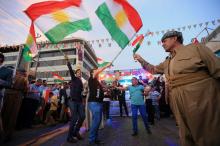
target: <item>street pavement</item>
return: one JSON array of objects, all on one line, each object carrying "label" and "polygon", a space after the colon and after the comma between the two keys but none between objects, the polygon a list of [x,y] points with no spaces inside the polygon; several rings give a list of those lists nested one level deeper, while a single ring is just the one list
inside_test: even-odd
[{"label": "street pavement", "polygon": [[[141,118],[138,119],[138,125],[139,131],[138,136],[131,136],[132,132],[132,127],[131,118],[125,117],[113,117],[111,123],[106,123],[105,127],[99,131],[99,139],[106,143],[102,146],[179,146],[178,130],[176,126],[175,122],[173,118],[164,118],[159,121],[156,121],[155,125],[151,126],[152,134],[150,135],[146,132]],[[70,143],[66,142],[66,139],[68,131],[68,124],[61,124],[51,127],[40,126],[32,129],[24,130],[15,132],[15,133],[11,142],[4,144],[6,146],[13,146],[18,145],[23,146],[27,145],[40,146],[70,146],[74,145],[79,146],[86,146],[88,143],[88,136],[89,132],[86,132],[84,136],[84,140],[79,141],[76,143]]]}]

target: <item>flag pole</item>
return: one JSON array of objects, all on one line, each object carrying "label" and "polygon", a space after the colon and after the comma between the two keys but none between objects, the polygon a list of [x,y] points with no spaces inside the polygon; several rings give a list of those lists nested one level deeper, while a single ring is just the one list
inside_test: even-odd
[{"label": "flag pole", "polygon": [[65,54],[58,46],[58,50],[62,53],[64,57],[67,56],[68,58],[67,54]]},{"label": "flag pole", "polygon": [[114,62],[124,49],[121,49],[121,50],[114,58],[111,62],[112,64]]},{"label": "flag pole", "polygon": [[[121,49],[121,50],[114,58],[111,63],[113,63],[118,57],[122,52],[122,51],[126,49],[124,48],[125,49]],[[130,40],[132,40],[135,36],[134,34],[133,36]],[[129,40],[129,43],[128,44],[131,42]],[[145,34],[144,37],[146,36]]]},{"label": "flag pole", "polygon": [[35,78],[37,74],[38,65],[39,66],[40,55],[41,51],[40,53],[41,49],[41,48],[40,46],[38,53],[36,63],[35,69],[34,74],[35,72]]},{"label": "flag pole", "polygon": [[[115,56],[111,62],[113,65],[113,63],[118,57],[122,52],[122,51],[126,49],[126,46],[123,50],[122,48],[119,53]],[[135,36],[134,34],[130,40],[132,40]],[[128,45],[130,42],[129,40]]]}]

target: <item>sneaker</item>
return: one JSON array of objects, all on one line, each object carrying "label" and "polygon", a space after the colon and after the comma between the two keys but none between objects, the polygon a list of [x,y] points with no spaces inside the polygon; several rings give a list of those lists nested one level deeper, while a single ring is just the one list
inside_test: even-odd
[{"label": "sneaker", "polygon": [[136,132],[132,133],[132,136],[137,136],[138,134],[139,133]]},{"label": "sneaker", "polygon": [[3,139],[3,143],[7,143],[11,141],[12,137],[11,139],[11,136],[5,136]]},{"label": "sneaker", "polygon": [[86,145],[89,146],[96,146],[98,145],[94,142],[90,142]]},{"label": "sneaker", "polygon": [[151,121],[150,125],[154,125],[153,121],[152,123]]},{"label": "sneaker", "polygon": [[76,143],[77,141],[77,140],[73,138],[69,138],[68,137],[67,142],[72,143]]},{"label": "sneaker", "polygon": [[99,140],[95,140],[95,144],[104,144],[104,142]]},{"label": "sneaker", "polygon": [[83,140],[83,137],[78,133],[77,132],[76,136],[78,140]]},{"label": "sneaker", "polygon": [[151,130],[149,129],[151,128],[148,128],[146,129],[148,134],[152,134]]}]

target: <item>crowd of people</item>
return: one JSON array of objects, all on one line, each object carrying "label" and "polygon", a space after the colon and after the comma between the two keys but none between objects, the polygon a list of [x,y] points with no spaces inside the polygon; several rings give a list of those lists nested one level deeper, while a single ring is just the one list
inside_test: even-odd
[{"label": "crowd of people", "polygon": [[44,124],[52,126],[59,122],[69,122],[69,129],[67,138],[67,142],[74,143],[84,138],[79,131],[86,119],[89,130],[89,135],[88,140],[90,145],[102,144],[103,142],[98,138],[98,133],[102,120],[102,115],[104,114],[105,119],[110,119],[110,104],[111,100],[119,100],[120,116],[123,117],[123,107],[126,116],[129,116],[129,111],[126,104],[125,93],[127,89],[130,93],[132,120],[132,136],[138,135],[138,110],[142,118],[147,134],[152,134],[149,124],[154,125],[156,120],[160,120],[161,115],[168,116],[170,115],[169,105],[170,105],[180,131],[180,141],[182,146],[204,146],[211,145],[215,146],[220,145],[220,135],[219,131],[220,119],[220,84],[219,80],[220,76],[220,61],[209,49],[204,46],[199,44],[183,45],[183,40],[181,32],[171,31],[164,34],[162,41],[165,51],[171,54],[166,60],[157,66],[152,65],[146,61],[138,54],[134,54],[134,59],[141,63],[144,69],[153,74],[162,74],[165,76],[160,76],[149,83],[141,78],[132,77],[131,85],[124,87],[116,80],[110,85],[103,81],[99,81],[98,77],[101,72],[112,65],[111,62],[104,67],[90,70],[90,77],[86,83],[82,83],[82,73],[80,69],[73,70],[71,64],[67,55],[64,56],[71,76],[71,80],[62,84],[56,84],[52,86],[48,86],[46,80],[37,79],[36,81],[29,81],[25,71],[23,70],[17,70],[14,76],[13,70],[4,66],[4,55],[0,53],[0,119],[0,129],[1,139],[7,141],[11,139],[14,129],[31,128],[35,120]]},{"label": "crowd of people", "polygon": [[[19,130],[32,127],[37,124],[44,124],[48,126],[53,126],[61,122],[65,123],[69,121],[69,131],[67,139],[68,142],[74,143],[84,138],[80,135],[79,131],[85,120],[86,114],[85,107],[87,101],[88,107],[92,115],[91,121],[88,125],[90,132],[89,143],[102,143],[98,140],[97,133],[102,119],[102,115],[104,115],[104,120],[111,120],[110,111],[110,102],[116,100],[119,102],[120,112],[120,117],[124,116],[129,117],[129,109],[128,109],[125,97],[125,90],[119,88],[123,88],[117,79],[110,84],[107,84],[104,80],[100,82],[98,80],[98,76],[105,68],[112,66],[109,64],[105,67],[94,70],[92,70],[88,82],[83,84],[81,78],[81,70],[79,69],[74,71],[67,56],[65,56],[68,68],[69,68],[71,79],[70,81],[52,85],[48,85],[46,80],[39,79],[35,80],[28,80],[27,73],[23,70],[17,70],[15,81],[12,81],[13,71],[11,68],[1,67],[9,72],[4,71],[8,76],[4,81],[5,85],[2,84],[1,97],[2,104],[1,117],[2,121],[1,128],[1,133],[2,139],[6,142],[10,140],[15,129]],[[140,114],[145,117],[144,123],[149,134],[151,132],[147,123],[152,117],[149,116],[147,122],[147,116],[146,112],[153,111],[152,102],[145,103],[151,105],[145,107],[144,95],[147,97],[150,93],[144,93],[144,87],[146,88],[150,87],[147,80],[143,80],[140,75],[139,79],[136,78],[138,86],[142,87],[139,93],[144,102],[131,104],[139,104],[143,105],[142,112],[144,109],[144,114]],[[137,112],[135,112],[133,121],[134,125],[133,136],[137,135],[137,119]],[[159,80],[153,81],[151,86],[159,85]],[[4,59],[4,54],[0,54],[3,61]],[[4,98],[2,97],[4,92]],[[158,96],[160,98],[160,92]],[[159,102],[159,99],[155,102]],[[10,85],[13,84],[13,87]],[[151,98],[147,100],[151,100]]]}]

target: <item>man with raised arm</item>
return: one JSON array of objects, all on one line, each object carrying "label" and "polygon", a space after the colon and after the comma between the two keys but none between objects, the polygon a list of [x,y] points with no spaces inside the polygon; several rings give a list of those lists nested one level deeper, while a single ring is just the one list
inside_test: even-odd
[{"label": "man with raised arm", "polygon": [[79,133],[80,128],[82,125],[85,119],[85,105],[83,104],[83,100],[85,100],[82,95],[83,89],[83,84],[81,79],[82,73],[80,69],[77,69],[74,74],[71,64],[67,56],[65,54],[64,58],[65,57],[70,74],[71,78],[70,91],[70,97],[68,100],[68,106],[70,109],[71,115],[70,122],[69,131],[67,139],[67,142],[73,143],[77,142],[77,138],[79,140],[83,139]]},{"label": "man with raised arm", "polygon": [[103,103],[104,93],[103,88],[98,79],[98,75],[107,68],[111,66],[113,64],[109,63],[104,67],[96,69],[92,69],[90,72],[90,77],[88,81],[89,94],[88,101],[88,107],[92,114],[92,124],[90,128],[89,135],[89,145],[100,144],[104,143],[102,142],[98,139],[98,133],[99,127],[101,123],[103,110]]},{"label": "man with raised arm", "polygon": [[162,41],[162,45],[166,52],[170,52],[170,55],[165,61],[160,64],[156,66],[152,65],[143,59],[140,55],[136,54],[133,56],[135,60],[138,60],[144,69],[154,74],[165,74],[168,83],[169,93],[169,102],[176,119],[179,126],[181,146],[216,146],[220,145],[220,76],[220,59],[216,57],[212,51],[208,48],[203,45],[199,44],[192,44],[184,46],[183,41],[182,33],[177,31],[170,31],[165,33],[161,40]]}]

